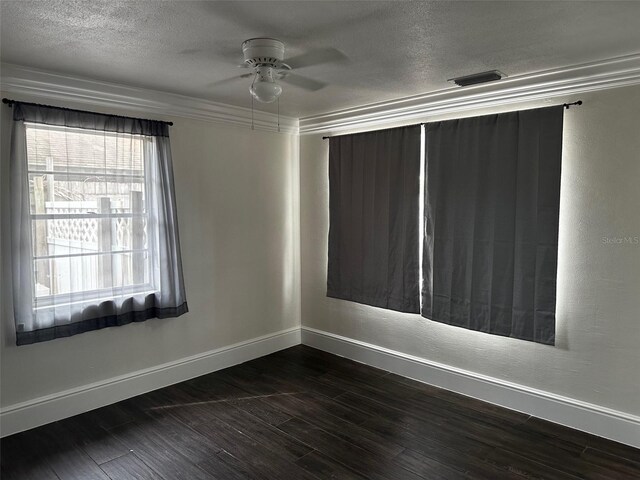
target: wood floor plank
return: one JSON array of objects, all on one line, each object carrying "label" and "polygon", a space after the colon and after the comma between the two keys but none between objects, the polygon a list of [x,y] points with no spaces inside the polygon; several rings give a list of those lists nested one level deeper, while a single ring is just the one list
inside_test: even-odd
[{"label": "wood floor plank", "polygon": [[246,396],[257,396],[270,395],[284,393],[297,393],[301,392],[294,387],[286,383],[281,384],[277,381],[264,378],[260,373],[241,364],[232,371],[226,371],[216,372],[216,376],[220,381],[225,382],[246,392]]},{"label": "wood floor plank", "polygon": [[419,416],[440,417],[444,422],[448,417],[449,413],[445,405],[440,404],[436,404],[435,407],[426,402],[426,397],[419,397],[419,395],[413,392],[408,395],[403,395],[395,393],[392,389],[385,389],[372,386],[365,382],[361,382],[356,378],[340,378],[331,373],[319,377],[319,381],[325,382],[343,389],[350,393],[354,393],[368,399],[393,407],[398,410]]},{"label": "wood floor plank", "polygon": [[331,354],[305,345],[300,345],[299,347],[283,350],[272,355],[284,357],[296,364],[314,366],[321,365],[330,370],[337,371],[341,371],[352,375],[356,375],[360,378],[368,378],[386,375],[388,372],[353,360]]},{"label": "wood floor plank", "polygon": [[226,451],[222,451],[215,456],[204,462],[199,463],[198,467],[211,474],[218,480],[262,480],[266,478],[263,473],[257,470],[251,465],[233,456]]},{"label": "wood floor plank", "polygon": [[170,417],[170,410],[181,404],[189,404],[199,402],[199,398],[194,396],[189,393],[189,389],[185,388],[180,384],[177,384],[157,390],[125,400],[120,403],[125,410],[137,420],[141,417],[167,418]]},{"label": "wood floor plank", "polygon": [[83,422],[95,424],[95,425],[107,430],[136,420],[135,414],[128,410],[123,402],[120,402],[83,413],[77,416],[82,416]]},{"label": "wood floor plank", "polygon": [[571,442],[605,452],[620,457],[640,462],[640,450],[633,447],[609,440],[564,426],[531,416],[524,425],[531,428],[535,431],[546,435],[558,437]]},{"label": "wood floor plank", "polygon": [[424,478],[431,480],[457,480],[466,478],[465,470],[458,470],[436,460],[408,449],[406,449],[397,456],[394,460],[397,464],[410,471]]},{"label": "wood floor plank", "polygon": [[312,449],[294,438],[285,434],[280,430],[239,409],[228,403],[218,404],[214,414],[229,426],[234,428],[240,432],[284,459],[293,462],[299,458],[309,453]]},{"label": "wood floor plank", "polygon": [[575,480],[580,477],[558,470],[536,461],[526,456],[500,448],[495,448],[484,458],[488,463],[503,471],[515,473],[526,478],[535,479],[542,478],[552,480]]},{"label": "wood floor plank", "polygon": [[582,452],[581,457],[589,463],[615,472],[622,477],[640,479],[640,453],[634,456],[636,458],[625,458],[605,452],[589,447],[587,447],[584,452]]},{"label": "wood floor plank", "polygon": [[108,477],[92,459],[85,453],[81,450],[74,449],[69,451],[61,451],[49,457],[47,461],[60,480],[108,480]]},{"label": "wood floor plank", "polygon": [[[417,463],[415,459],[424,457],[428,460],[458,471],[460,475],[470,471],[477,472],[483,470],[482,465],[487,454],[494,447],[460,435],[455,436],[447,435],[446,431],[433,431],[429,425],[425,424],[424,428],[404,429],[382,418],[378,418],[362,426],[373,429],[383,435],[388,435],[397,443],[404,446],[405,450],[393,460],[400,463],[407,462],[407,468],[414,463]],[[441,475],[446,474],[442,470]]]},{"label": "wood floor plank", "polygon": [[615,442],[599,437],[589,435],[587,442],[587,448],[604,452],[611,455],[635,462],[636,464],[640,463],[640,449],[634,448],[630,446]]},{"label": "wood floor plank", "polygon": [[318,451],[364,476],[371,479],[402,480],[417,480],[421,477],[405,469],[383,456],[373,453],[340,438],[297,418],[294,418],[277,427]]},{"label": "wood floor plank", "polygon": [[341,420],[352,423],[356,425],[360,424],[371,418],[371,415],[353,407],[336,401],[321,394],[309,393],[301,393],[285,397],[273,398],[274,402],[281,400],[284,402],[288,401],[288,405],[301,415],[309,417],[328,414]]},{"label": "wood floor plank", "polygon": [[538,448],[543,446],[545,451],[553,451],[575,457],[579,456],[584,447],[562,439],[537,433],[530,430],[522,425],[503,424],[501,428],[496,428],[493,422],[486,422],[484,418],[479,418],[474,421],[464,417],[452,416],[445,425],[449,432],[463,434],[469,438],[495,446],[511,448],[517,451],[523,448]]},{"label": "wood floor plank", "polygon": [[87,453],[98,465],[128,453],[128,449],[110,433],[96,423],[92,422],[93,415],[85,417],[84,414],[57,422],[60,428],[60,434],[71,440],[76,445]]},{"label": "wood floor plank", "polygon": [[311,480],[316,478],[291,461],[291,454],[269,448],[241,431],[242,426],[232,426],[221,420],[216,420],[194,427],[198,432],[215,444],[222,446],[222,451],[230,455],[227,461],[239,462],[244,465],[245,470],[253,477],[262,478],[294,478],[302,480]]},{"label": "wood floor plank", "polygon": [[261,398],[257,398],[247,398],[230,400],[226,402],[236,407],[259,419],[265,423],[276,426],[292,418],[290,415],[275,407],[266,403]]},{"label": "wood floor plank", "polygon": [[150,418],[147,418],[112,429],[113,434],[146,464],[166,478],[173,480],[211,480],[212,476],[196,466],[199,463],[218,453],[221,449],[213,442],[209,441],[185,426],[181,427],[177,423],[170,423],[170,421]]},{"label": "wood floor plank", "polygon": [[362,423],[370,417],[366,414],[321,396],[310,394],[296,394],[294,395],[283,395],[267,397],[262,399],[264,403],[280,409],[293,416],[313,419],[317,424],[341,426],[345,421],[357,424]]},{"label": "wood floor plank", "polygon": [[516,437],[511,438],[510,442],[506,442],[500,447],[495,450],[500,453],[495,458],[501,459],[525,456],[528,461],[546,466],[550,472],[557,471],[573,477],[589,479],[606,479],[613,480],[621,478],[620,472],[602,467],[584,460],[580,452],[572,451],[573,446],[562,441],[551,437]]},{"label": "wood floor plank", "polygon": [[0,457],[1,465],[9,465],[13,463],[32,463],[38,460],[44,460],[50,456],[62,451],[70,451],[76,449],[76,445],[68,438],[62,434],[58,422],[54,422],[38,428],[16,434],[1,440],[0,444],[2,452]]},{"label": "wood floor plank", "polygon": [[361,395],[353,392],[348,392],[333,399],[340,403],[368,414],[372,417],[381,417],[394,422],[400,425],[411,425],[412,423],[419,422],[423,423],[427,422],[434,425],[442,425],[446,423],[447,419],[436,415],[420,416],[410,411],[406,411],[396,405],[381,401],[378,399]]},{"label": "wood floor plank", "polygon": [[99,466],[108,476],[112,480],[169,480],[156,472],[133,453],[131,452],[123,456],[111,460]]},{"label": "wood floor plank", "polygon": [[[504,419],[488,414],[481,414],[474,410],[463,407],[441,399],[422,394],[418,391],[405,386],[400,388],[394,385],[385,385],[384,377],[366,381],[359,381],[359,379],[336,378],[332,373],[321,376],[320,380],[341,386],[350,393],[354,393],[373,401],[389,406],[406,414],[419,418],[428,418],[432,421],[440,423],[449,422],[453,417],[465,422],[489,424],[495,427],[501,427],[506,423]],[[524,422],[516,421],[516,425]]]},{"label": "wood floor plank", "polygon": [[315,450],[294,462],[311,473],[322,479],[343,480],[368,480],[368,478],[350,469],[338,462]]},{"label": "wood floor plank", "polygon": [[0,478],[3,480],[23,480],[27,479],[32,480],[59,480],[59,478],[48,464],[41,462],[11,462],[7,464],[7,462],[3,462],[0,466]]},{"label": "wood floor plank", "polygon": [[173,401],[161,406],[156,406],[150,409],[145,410],[147,415],[158,419],[172,419],[190,427],[207,422],[215,418],[215,411],[220,404],[224,404],[225,400],[187,399]]},{"label": "wood floor plank", "polygon": [[271,355],[262,358],[260,363],[250,362],[248,365],[255,370],[263,374],[277,376],[288,380],[295,379],[307,379],[313,381],[320,376],[328,372],[325,366],[319,364],[317,370],[309,366],[301,365],[285,359]]},{"label": "wood floor plank", "polygon": [[[299,418],[342,439],[355,444],[370,452],[391,457],[396,454],[404,448],[398,445],[391,439],[382,437],[375,432],[359,427],[358,425],[370,417],[362,417],[343,413],[339,405],[325,397],[319,399],[317,395],[307,394],[303,396],[295,395],[284,397],[270,397],[263,400],[264,402],[281,409],[295,418]],[[342,418],[333,414],[343,414]]]},{"label": "wood floor plank", "polygon": [[244,397],[248,394],[246,391],[222,381],[220,381],[220,377],[214,373],[201,376],[179,384],[190,389],[191,394],[197,399],[202,400],[229,400]]},{"label": "wood floor plank", "polygon": [[292,390],[321,394],[330,398],[333,398],[345,392],[345,390],[331,384],[319,381],[314,377],[301,373],[298,371],[277,367],[264,371],[262,374],[265,378],[277,380],[281,382],[286,382],[290,385]]},{"label": "wood floor plank", "polygon": [[[34,469],[38,464],[42,467],[41,471],[48,472],[47,467],[51,470],[62,480],[72,479],[103,480],[107,478],[97,465],[76,443],[74,439],[67,435],[65,430],[58,421],[33,430],[24,432],[2,442],[2,450],[9,449],[2,457],[3,464],[9,463],[8,467],[2,470],[11,470],[11,462],[22,463],[25,469]],[[13,452],[14,457],[10,456],[9,451]]]},{"label": "wood floor plank", "polygon": [[466,429],[453,428],[441,420],[428,417],[420,417],[413,414],[407,414],[393,407],[353,394],[345,394],[335,400],[342,400],[354,405],[358,405],[371,414],[379,413],[360,426],[404,447],[420,451],[422,445],[435,448],[453,448],[465,453],[489,450],[493,446],[481,439],[470,438]]},{"label": "wood floor plank", "polygon": [[426,396],[439,399],[456,405],[465,409],[470,409],[485,415],[493,416],[501,420],[516,424],[525,423],[530,417],[530,415],[508,409],[463,395],[391,373],[384,377],[384,381],[390,382],[392,385],[399,384],[407,386],[420,392],[420,397]]},{"label": "wood floor plank", "polygon": [[619,478],[620,472],[586,461],[582,456],[584,447],[575,443],[561,438],[539,433],[527,428],[526,424],[518,425],[504,424],[501,429],[497,429],[491,425],[482,423],[462,422],[458,419],[453,419],[447,424],[450,428],[467,429],[465,435],[478,441],[483,441],[495,446],[497,451],[506,456],[506,451],[519,456],[526,452],[526,460],[547,466],[550,472],[558,471],[568,475],[580,478],[596,478],[609,479]]}]

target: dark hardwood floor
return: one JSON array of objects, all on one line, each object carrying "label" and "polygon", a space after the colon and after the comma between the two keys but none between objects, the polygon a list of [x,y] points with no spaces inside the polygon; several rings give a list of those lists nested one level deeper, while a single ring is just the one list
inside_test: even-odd
[{"label": "dark hardwood floor", "polygon": [[300,345],[232,368],[210,374],[1,440],[1,480],[22,479],[191,479],[300,479],[395,479],[402,480],[435,479],[640,479],[640,450],[619,444],[417,382]]}]

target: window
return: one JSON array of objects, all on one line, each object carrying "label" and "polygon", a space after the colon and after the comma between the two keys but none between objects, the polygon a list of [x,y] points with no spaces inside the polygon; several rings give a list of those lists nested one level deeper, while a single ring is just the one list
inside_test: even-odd
[{"label": "window", "polygon": [[14,102],[11,150],[10,223],[11,236],[10,249],[12,276],[12,297],[18,345],[44,341],[108,327],[157,318],[179,316],[188,311],[183,282],[168,127],[166,123]]},{"label": "window", "polygon": [[147,239],[148,212],[145,206],[148,202],[145,197],[147,179],[144,161],[144,143],[149,140],[140,135],[117,134],[36,124],[26,124],[30,211],[35,287],[34,309],[45,309],[57,302],[89,302],[124,294],[156,291],[159,287],[152,277],[158,263]]}]

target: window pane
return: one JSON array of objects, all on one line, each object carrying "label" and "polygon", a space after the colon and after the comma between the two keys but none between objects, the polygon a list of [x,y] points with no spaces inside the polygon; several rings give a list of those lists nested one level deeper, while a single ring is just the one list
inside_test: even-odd
[{"label": "window pane", "polygon": [[145,194],[144,177],[110,177],[99,175],[59,173],[53,174],[32,173],[29,174],[30,204],[32,214],[120,213],[131,213],[135,210],[139,213],[145,211],[144,198]]},{"label": "window pane", "polygon": [[54,170],[61,168],[66,171],[77,173],[93,173],[97,172],[139,175],[143,173],[142,136],[43,125],[27,124],[26,132],[27,136],[27,143],[28,165],[30,170],[51,170],[51,164]]},{"label": "window pane", "polygon": [[34,260],[35,285],[36,297],[42,297],[83,292],[88,293],[99,290],[106,289],[110,290],[112,294],[119,294],[112,289],[140,286],[146,288],[149,283],[147,252],[135,252],[104,254],[94,252],[82,255],[78,255],[43,258]]},{"label": "window pane", "polygon": [[143,154],[144,137],[124,134],[38,125],[27,125],[27,151],[29,171],[30,206],[32,215],[32,243],[37,297],[43,297],[143,285],[150,283],[149,256],[147,250],[147,214],[145,206],[145,174]]}]

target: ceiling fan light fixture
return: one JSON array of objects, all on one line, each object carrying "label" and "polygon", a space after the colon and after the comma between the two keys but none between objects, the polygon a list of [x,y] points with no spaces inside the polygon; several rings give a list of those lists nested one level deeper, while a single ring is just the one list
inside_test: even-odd
[{"label": "ceiling fan light fixture", "polygon": [[254,98],[260,102],[265,103],[272,103],[277,100],[282,92],[282,87],[274,82],[256,82],[250,87],[250,92]]},{"label": "ceiling fan light fixture", "polygon": [[282,87],[275,82],[273,75],[273,68],[269,66],[257,66],[254,80],[250,88],[251,95],[258,101],[264,103],[272,103],[277,100],[282,92]]}]

